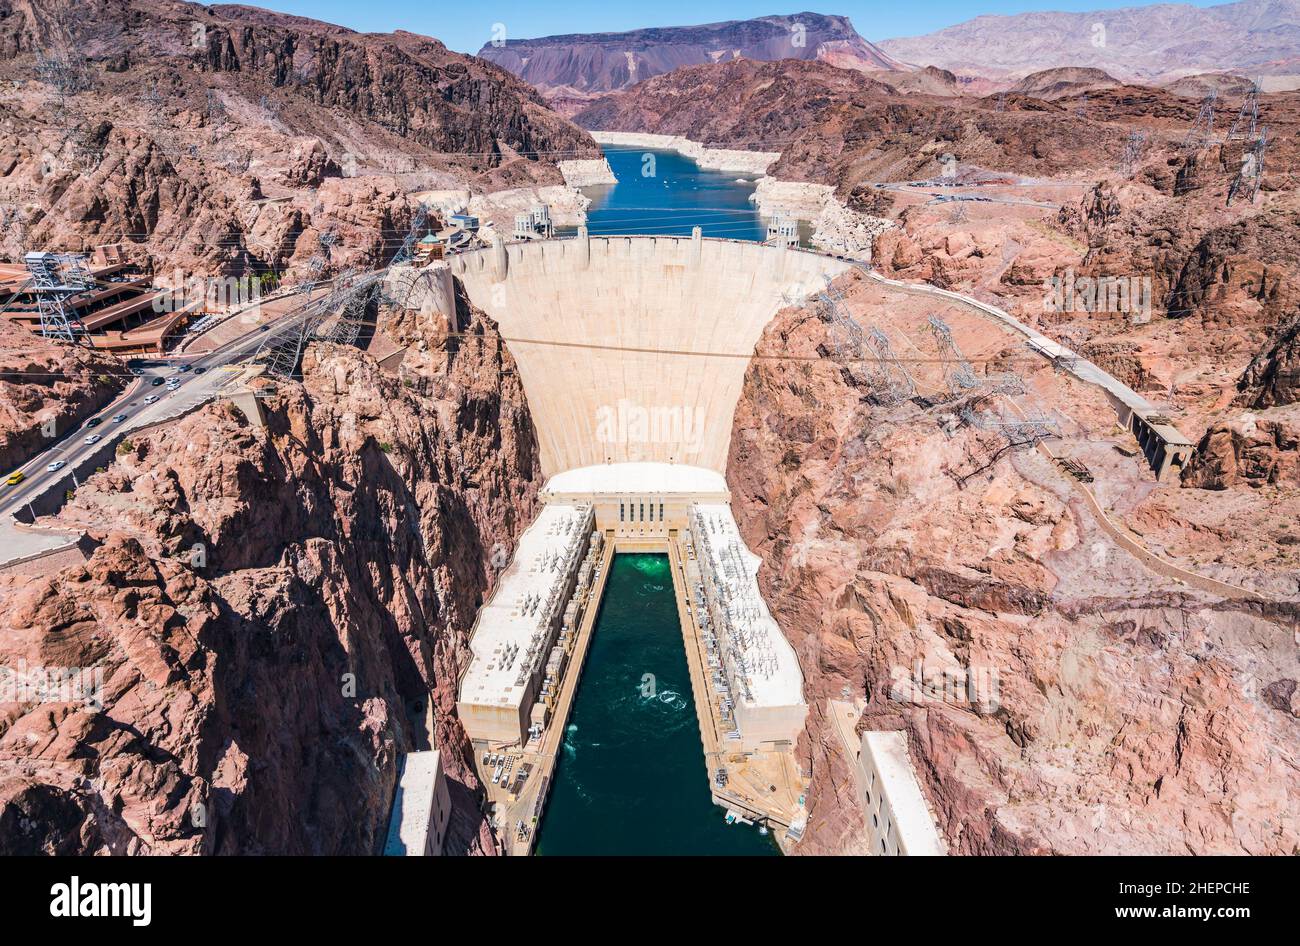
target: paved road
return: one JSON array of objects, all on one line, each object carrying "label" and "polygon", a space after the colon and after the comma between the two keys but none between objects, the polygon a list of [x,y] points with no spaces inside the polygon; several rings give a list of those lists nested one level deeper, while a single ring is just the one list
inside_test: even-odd
[{"label": "paved road", "polygon": [[[85,425],[56,441],[46,450],[18,468],[28,476],[23,483],[0,491],[0,511],[6,519],[29,500],[41,495],[57,482],[66,480],[68,488],[74,487],[71,471],[87,458],[104,447],[104,443],[134,429],[182,415],[215,396],[236,377],[230,367],[252,355],[268,336],[300,325],[315,314],[308,302],[268,326],[258,326],[203,355],[142,360],[160,363],[143,371],[116,400],[95,415],[101,422],[92,428]],[[169,391],[165,385],[153,385],[153,378],[174,376],[182,380],[176,391]],[[66,465],[56,471],[48,471],[48,465],[61,460]],[[93,434],[102,438],[92,445],[84,442]],[[145,404],[145,398],[157,394],[158,401]],[[177,373],[182,364],[191,366],[189,372]],[[125,415],[124,421],[114,422],[113,417]]]}]

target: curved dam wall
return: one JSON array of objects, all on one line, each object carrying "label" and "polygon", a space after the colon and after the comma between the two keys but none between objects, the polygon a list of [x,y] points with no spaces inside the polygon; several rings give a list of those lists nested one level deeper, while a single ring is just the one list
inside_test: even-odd
[{"label": "curved dam wall", "polygon": [[735,407],[749,360],[765,325],[781,306],[797,302],[823,288],[826,276],[844,272],[850,264],[820,254],[754,243],[693,237],[589,237],[583,231],[575,238],[504,244],[455,256],[449,262],[451,273],[462,281],[471,300],[496,320],[518,365],[540,441],[543,472],[548,476],[578,467],[608,463],[649,461],[688,464],[724,473]]}]

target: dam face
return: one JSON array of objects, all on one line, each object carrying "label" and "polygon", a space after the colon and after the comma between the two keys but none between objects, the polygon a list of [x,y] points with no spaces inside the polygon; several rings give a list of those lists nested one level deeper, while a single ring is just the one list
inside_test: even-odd
[{"label": "dam face", "polygon": [[827,276],[842,273],[848,265],[826,256],[760,244],[695,237],[590,237],[582,231],[577,238],[510,244],[456,256],[450,263],[451,273],[462,281],[471,300],[496,320],[518,365],[539,438],[543,471],[548,477],[570,469],[609,463],[651,461],[725,470],[734,413],[748,361],[765,325],[780,307],[821,289]]},{"label": "dam face", "polygon": [[[589,237],[495,245],[430,267],[426,304],[449,315],[455,277],[461,280],[471,301],[496,321],[520,371],[547,478],[541,513],[526,531],[471,633],[472,659],[460,678],[457,713],[469,736],[497,829],[512,854],[532,851],[558,759],[573,748],[567,726],[615,555],[626,553],[660,558],[678,620],[651,628],[641,621],[629,638],[640,643],[679,640],[693,699],[681,701],[682,718],[696,720],[713,804],[727,808],[727,822],[763,823],[796,840],[806,823],[805,786],[792,752],[808,714],[798,657],[763,603],[757,577],[761,561],[747,549],[732,516],[725,474],[735,410],[750,359],[765,325],[782,306],[801,302],[850,265],[827,256],[753,243],[703,239],[697,228],[691,237]],[[637,797],[637,765],[612,761],[610,738],[588,745],[614,768],[595,805],[617,811],[627,790]],[[596,664],[639,693],[646,681],[627,679],[629,663],[615,661]],[[633,755],[644,754],[646,738],[609,735]],[[592,684],[585,697],[600,704],[603,685]],[[583,780],[581,767],[568,766],[565,778]],[[615,596],[609,614],[625,606]]]}]

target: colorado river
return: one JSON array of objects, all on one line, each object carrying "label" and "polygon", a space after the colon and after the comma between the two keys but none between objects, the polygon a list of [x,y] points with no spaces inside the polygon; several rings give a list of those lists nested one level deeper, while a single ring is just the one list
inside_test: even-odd
[{"label": "colorado river", "polygon": [[724,810],[712,803],[667,555],[619,554],[613,561],[582,677],[568,724],[537,847],[539,855],[768,855],[778,853],[773,840],[750,826],[725,824]]},{"label": "colorado river", "polygon": [[[749,198],[755,191],[754,174],[702,169],[696,162],[674,151],[619,147],[606,147],[605,153],[618,184],[582,188],[582,192],[593,201],[587,212],[587,224],[591,235],[632,234],[688,236],[695,225],[702,227],[703,236],[758,241],[765,239],[766,223]],[[800,222],[800,238],[806,243],[810,231],[807,223]]]}]

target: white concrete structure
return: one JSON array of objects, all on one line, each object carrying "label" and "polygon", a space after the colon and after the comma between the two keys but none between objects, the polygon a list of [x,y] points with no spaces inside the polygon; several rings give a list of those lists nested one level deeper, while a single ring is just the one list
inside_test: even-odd
[{"label": "white concrete structure", "polygon": [[729,736],[744,749],[755,749],[770,743],[794,742],[803,728],[808,709],[802,694],[802,675],[795,652],[780,630],[762,598],[756,578],[762,561],[745,547],[728,503],[695,503],[690,520],[690,540],[694,549],[694,568],[687,572],[698,585],[695,598],[708,604],[699,618],[706,643],[713,687],[735,724]]},{"label": "white concrete structure", "polygon": [[947,851],[928,807],[911,763],[905,734],[901,732],[872,731],[863,733],[858,761],[859,771],[857,780],[871,854],[878,855],[945,856]]},{"label": "white concrete structure", "polygon": [[407,753],[403,758],[384,851],[385,856],[441,856],[450,816],[450,800],[438,750]]},{"label": "white concrete structure", "polygon": [[480,611],[471,636],[472,659],[459,684],[458,714],[472,741],[494,746],[526,743],[534,710],[544,682],[544,665],[560,632],[568,599],[573,592],[579,569],[590,545],[594,521],[591,505],[553,502],[544,505],[535,522],[522,534],[512,562],[500,578],[493,595]]},{"label": "white concrete structure", "polygon": [[654,493],[685,493],[724,496],[730,495],[725,479],[720,473],[699,467],[662,463],[639,463],[630,462],[577,468],[551,476],[543,490],[543,495],[645,494]]},{"label": "white concrete structure", "polygon": [[748,242],[676,237],[588,237],[584,231],[575,239],[513,243],[460,254],[450,260],[453,274],[463,282],[471,300],[498,323],[519,369],[539,438],[543,472],[549,476],[578,467],[624,462],[657,461],[725,471],[733,418],[748,363],[763,330],[778,309],[822,289],[826,276],[844,272],[849,264],[822,255]]}]

